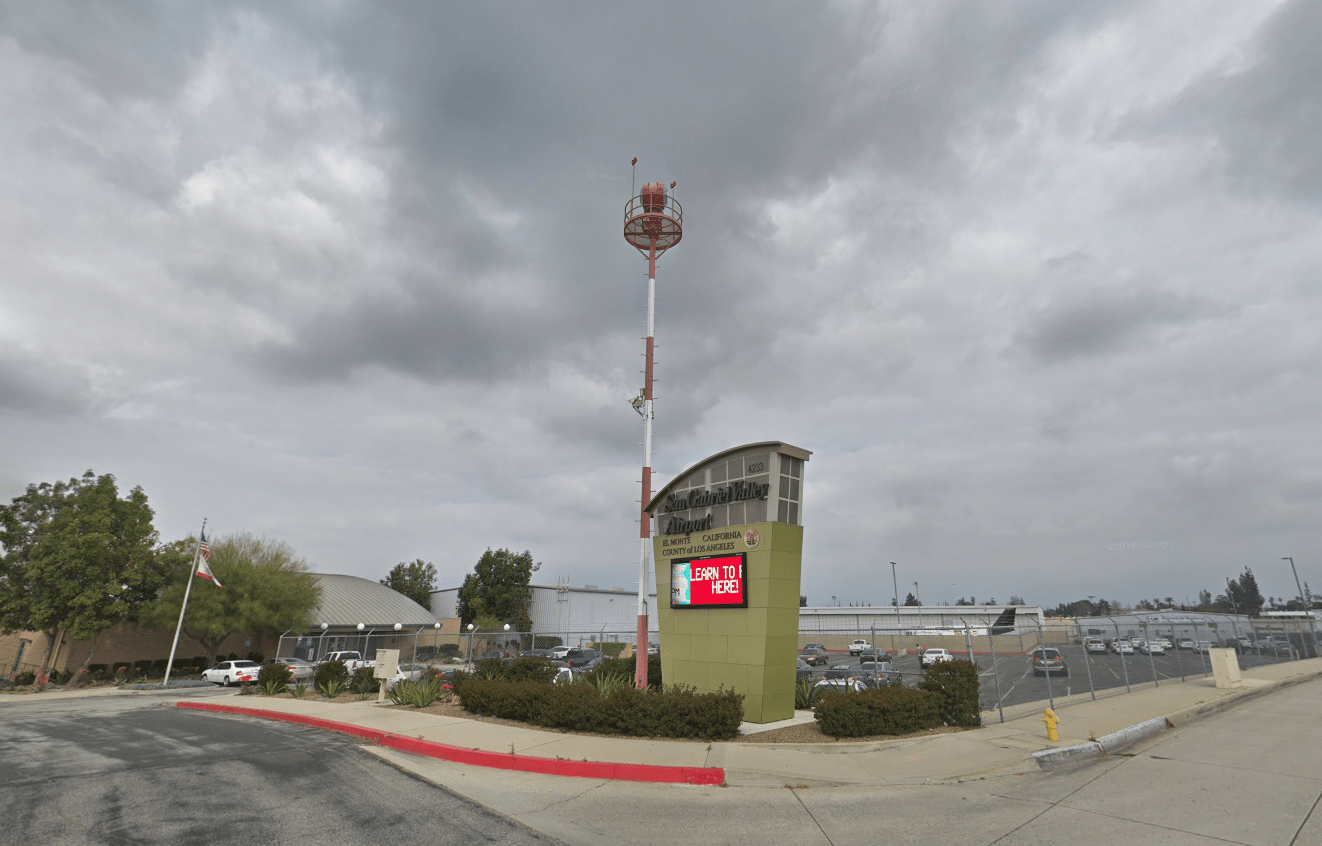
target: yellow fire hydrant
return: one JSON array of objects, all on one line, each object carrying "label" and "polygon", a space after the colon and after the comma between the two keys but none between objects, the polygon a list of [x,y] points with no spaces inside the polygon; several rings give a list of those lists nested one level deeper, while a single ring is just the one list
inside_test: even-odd
[{"label": "yellow fire hydrant", "polygon": [[1047,735],[1049,741],[1059,741],[1059,737],[1057,727],[1059,719],[1051,708],[1047,708],[1044,712],[1043,722],[1047,725]]}]

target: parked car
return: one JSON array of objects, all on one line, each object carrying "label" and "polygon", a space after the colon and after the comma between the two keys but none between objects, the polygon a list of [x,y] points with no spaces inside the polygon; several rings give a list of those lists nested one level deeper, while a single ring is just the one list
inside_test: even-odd
[{"label": "parked car", "polygon": [[869,648],[871,645],[867,640],[861,639],[857,639],[852,641],[849,647],[849,654],[852,656],[857,656],[865,649]]},{"label": "parked car", "polygon": [[290,670],[290,677],[292,681],[306,680],[312,678],[315,673],[315,666],[311,663],[303,659],[290,657],[292,658],[268,659],[263,662],[263,666],[267,664],[274,664],[278,663],[287,666]]},{"label": "parked car", "polygon": [[805,643],[802,649],[819,649],[826,653],[827,650],[825,645],[821,643]]},{"label": "parked car", "polygon": [[825,650],[816,648],[805,648],[799,655],[800,659],[813,666],[817,666],[828,663],[829,657]]},{"label": "parked car", "polygon": [[822,696],[832,693],[859,692],[867,689],[868,685],[857,679],[843,678],[824,679],[814,684],[810,697],[811,701],[815,704]]},{"label": "parked car", "polygon": [[1134,655],[1134,648],[1132,643],[1127,639],[1122,638],[1113,641],[1112,646],[1113,651],[1117,654],[1123,655],[1127,654]]},{"label": "parked car", "polygon": [[1165,655],[1165,650],[1160,642],[1156,641],[1146,641],[1141,648],[1141,650],[1144,654],[1153,655]]},{"label": "parked car", "polygon": [[954,658],[947,649],[941,648],[930,648],[924,651],[920,659],[920,666],[925,669],[932,666],[936,663],[947,662],[952,662]]},{"label": "parked car", "polygon": [[601,652],[595,649],[589,648],[573,648],[567,653],[564,659],[574,670],[581,670],[594,661],[599,665],[602,656]]},{"label": "parked car", "polygon": [[1063,656],[1058,648],[1039,647],[1030,652],[1033,671],[1035,675],[1047,675],[1053,673],[1065,676],[1069,676],[1069,671]]},{"label": "parked car", "polygon": [[1193,650],[1195,645],[1194,640],[1187,638],[1182,638],[1178,640],[1178,648],[1181,650]]},{"label": "parked car", "polygon": [[250,660],[222,661],[212,668],[203,671],[202,678],[206,681],[224,686],[229,686],[236,683],[250,683],[255,682],[260,671],[260,665]]},{"label": "parked car", "polygon": [[859,654],[860,663],[881,661],[882,662],[889,662],[893,656],[893,654],[884,649],[875,649],[870,647],[861,651]]},{"label": "parked car", "polygon": [[1205,640],[1198,640],[1191,649],[1195,653],[1207,654],[1213,646],[1212,642]]},{"label": "parked car", "polygon": [[392,689],[402,681],[421,681],[427,670],[427,665],[419,663],[405,663],[399,665],[395,675],[385,680],[387,690]]},{"label": "parked car", "polygon": [[558,646],[549,650],[548,654],[551,659],[563,661],[571,650],[573,647],[565,646]]},{"label": "parked car", "polygon": [[902,684],[902,675],[888,660],[879,662],[868,662],[860,663],[857,669],[861,672],[868,673],[875,677],[878,682],[884,684]]},{"label": "parked car", "polygon": [[660,655],[660,648],[659,643],[649,643],[647,647],[647,651],[648,655]]},{"label": "parked car", "polygon": [[335,651],[327,654],[321,663],[340,661],[344,663],[350,674],[353,674],[358,669],[362,667],[373,667],[376,663],[371,660],[364,660],[358,651]]},{"label": "parked car", "polygon": [[812,678],[812,668],[803,659],[798,658],[796,668],[796,684]]},{"label": "parked car", "polygon": [[1101,653],[1103,654],[1107,652],[1107,647],[1104,641],[1100,638],[1090,637],[1085,640],[1085,648],[1088,653]]},{"label": "parked car", "polygon": [[1164,650],[1170,650],[1174,648],[1171,640],[1167,638],[1163,637],[1158,639],[1158,641]]}]

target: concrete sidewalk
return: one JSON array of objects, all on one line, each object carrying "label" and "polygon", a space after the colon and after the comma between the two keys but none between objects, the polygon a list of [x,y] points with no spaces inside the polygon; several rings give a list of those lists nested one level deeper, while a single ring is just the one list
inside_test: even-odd
[{"label": "concrete sidewalk", "polygon": [[[256,696],[209,699],[251,715],[331,727],[369,738],[396,737],[393,748],[482,766],[586,777],[753,786],[938,783],[1039,768],[1033,753],[1079,745],[1160,717],[1177,726],[1267,692],[1322,675],[1322,658],[1244,670],[1244,687],[1218,691],[1210,677],[1173,682],[1093,701],[1086,694],[1071,701],[1056,700],[1060,742],[1048,742],[1041,713],[995,724],[995,712],[984,714],[985,727],[969,731],[894,741],[787,744],[672,741],[575,735],[381,707],[372,702],[345,704]],[[206,704],[175,696],[186,707],[206,708]],[[799,712],[795,720],[811,719],[811,712]]]}]

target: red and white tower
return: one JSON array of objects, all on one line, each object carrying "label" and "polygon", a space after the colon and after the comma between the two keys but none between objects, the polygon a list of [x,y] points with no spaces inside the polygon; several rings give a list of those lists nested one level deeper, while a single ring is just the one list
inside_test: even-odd
[{"label": "red and white tower", "polygon": [[647,183],[626,205],[624,216],[624,239],[648,258],[647,313],[644,383],[640,396],[632,402],[643,418],[644,428],[642,479],[642,497],[640,505],[640,544],[636,668],[636,684],[639,689],[646,688],[648,663],[648,611],[647,607],[648,563],[652,519],[645,509],[651,498],[651,471],[653,399],[654,334],[656,262],[660,256],[680,241],[682,236],[682,209],[661,183]]}]

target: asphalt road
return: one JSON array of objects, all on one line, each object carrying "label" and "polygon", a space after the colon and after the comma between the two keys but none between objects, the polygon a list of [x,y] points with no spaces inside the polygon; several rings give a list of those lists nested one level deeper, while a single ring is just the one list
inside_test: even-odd
[{"label": "asphalt road", "polygon": [[336,846],[343,844],[549,844],[557,842],[467,799],[408,774],[369,754],[356,740],[319,730],[268,721],[180,710],[151,697],[119,697],[0,705],[0,844],[22,846],[101,844],[217,844],[300,843]]}]

